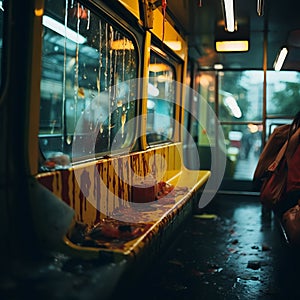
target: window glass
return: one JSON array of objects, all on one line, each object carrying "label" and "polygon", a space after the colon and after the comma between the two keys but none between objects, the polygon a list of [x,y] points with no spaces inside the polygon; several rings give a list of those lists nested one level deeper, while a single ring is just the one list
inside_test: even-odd
[{"label": "window glass", "polygon": [[211,141],[207,137],[215,135],[215,129],[214,120],[208,117],[209,115],[207,112],[208,107],[212,108],[213,112],[215,109],[215,96],[216,90],[215,77],[215,72],[206,71],[197,73],[195,80],[195,94],[192,100],[193,105],[190,109],[198,118],[200,124],[195,123],[193,127],[196,127],[196,133],[197,131],[199,145],[204,146],[210,146]]},{"label": "window glass", "polygon": [[299,91],[300,79],[300,75],[298,72],[284,71],[277,72],[275,71],[267,71],[267,111],[268,115],[279,116],[279,115],[288,116],[294,116],[298,112],[300,105],[300,95]]},{"label": "window glass", "polygon": [[266,139],[267,141],[269,137],[272,133],[276,127],[283,125],[292,123],[293,118],[294,116],[289,117],[291,118],[277,118],[267,119],[266,122]]},{"label": "window glass", "polygon": [[226,163],[225,178],[244,180],[252,180],[256,165],[260,155],[262,148],[262,126],[250,123],[246,124],[232,124],[222,125],[225,140],[227,159]]},{"label": "window glass", "polygon": [[221,121],[233,121],[262,120],[262,110],[261,108],[263,100],[263,71],[243,71],[241,72],[228,71],[224,72],[219,72],[219,117]]},{"label": "window glass", "polygon": [[150,61],[149,72],[147,112],[147,142],[150,143],[172,140],[174,129],[175,97],[175,71],[173,66],[154,52],[151,52]]},{"label": "window glass", "polygon": [[[277,126],[290,123],[299,109],[300,103],[299,87],[300,77],[299,72],[283,71],[278,72],[272,71],[267,71],[266,110],[265,124],[263,115],[264,109],[263,94],[263,71],[228,71],[224,70],[215,72],[201,70],[196,73],[194,85],[196,95],[200,95],[198,100],[193,94],[188,97],[187,110],[195,112],[199,118],[200,124],[194,117],[189,115],[185,123],[198,147],[200,159],[200,168],[209,169],[211,165],[211,150],[215,146],[205,137],[214,135],[214,125],[208,117],[207,108],[210,107],[214,110],[221,125],[225,140],[226,166],[222,188],[232,188],[232,181],[239,180],[252,182],[254,171],[265,142]],[[189,167],[193,168],[193,161],[186,161]],[[208,106],[204,105],[199,99],[205,101]],[[240,186],[236,185],[235,189],[239,190]],[[186,147],[186,152],[190,149]]]},{"label": "window glass", "polygon": [[[184,153],[184,160],[185,166],[189,169],[211,169],[211,148],[215,146],[215,139],[214,139],[216,132],[215,119],[211,117],[210,111],[214,111],[215,100],[215,72],[205,71],[204,72],[196,72],[192,83],[193,89],[187,88],[186,91],[184,105],[184,121],[185,127],[188,133],[184,135],[184,145],[183,149]],[[199,155],[200,167],[195,160],[195,153]],[[191,75],[188,69],[188,77]],[[189,86],[191,84],[188,78]]]},{"label": "window glass", "polygon": [[[45,2],[45,14],[43,18],[43,44],[40,119],[40,144],[43,155],[47,158],[61,153],[69,155],[73,159],[100,153],[102,155],[115,149],[121,149],[133,143],[134,131],[127,128],[128,122],[135,114],[136,107],[135,102],[136,95],[129,91],[134,90],[130,79],[137,78],[137,53],[135,41],[128,33],[75,1],[49,1]],[[81,140],[81,147],[73,148],[74,142]]]},{"label": "window glass", "polygon": [[262,128],[261,124],[263,113],[263,71],[229,71],[219,72],[218,77],[219,81],[218,98],[219,104],[218,117],[221,122],[225,139],[226,151],[226,163],[225,178],[230,179],[251,180],[253,177],[254,168],[257,162],[262,146]]},{"label": "window glass", "polygon": [[[212,137],[218,134],[214,122],[214,118],[209,118],[209,110],[212,108],[221,124],[225,140],[226,166],[224,177],[231,179],[238,178],[248,180],[252,178],[253,174],[253,169],[258,159],[261,148],[261,132],[262,128],[261,123],[262,117],[263,71],[219,71],[218,73],[209,71],[201,71],[196,73],[194,85],[196,94],[189,98],[190,110],[194,112],[198,118],[199,122],[190,116],[190,122],[189,131],[198,145],[200,161],[200,168],[208,170],[211,166],[211,153],[217,145]],[[188,165],[193,167],[193,160]],[[242,170],[243,174],[239,174],[239,170]]]}]

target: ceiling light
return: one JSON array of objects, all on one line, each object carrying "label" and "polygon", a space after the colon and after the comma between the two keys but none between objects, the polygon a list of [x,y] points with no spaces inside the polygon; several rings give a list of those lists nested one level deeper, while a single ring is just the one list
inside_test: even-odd
[{"label": "ceiling light", "polygon": [[234,32],[235,30],[235,25],[234,8],[234,0],[223,0],[224,13],[224,17],[226,26],[226,30],[229,32]]},{"label": "ceiling light", "polygon": [[287,55],[288,53],[288,49],[286,47],[282,47],[280,52],[277,56],[274,63],[274,67],[275,71],[280,71]]},{"label": "ceiling light", "polygon": [[86,42],[86,38],[83,37],[83,36],[76,32],[72,30],[66,26],[59,22],[48,16],[44,15],[43,17],[42,24],[46,27],[67,38],[76,43],[81,44],[85,43]]},{"label": "ceiling light", "polygon": [[238,30],[233,32],[229,32],[224,29],[224,25],[220,21],[216,23],[215,32],[215,50],[218,52],[244,52],[249,51],[250,45],[249,37],[250,27],[248,18],[240,18],[237,20],[238,26]]},{"label": "ceiling light", "polygon": [[216,41],[215,45],[216,47],[216,51],[219,52],[244,52],[249,50],[249,41],[247,40],[238,40],[234,41]]},{"label": "ceiling light", "polygon": [[258,16],[263,16],[264,12],[264,0],[257,0],[257,12]]}]

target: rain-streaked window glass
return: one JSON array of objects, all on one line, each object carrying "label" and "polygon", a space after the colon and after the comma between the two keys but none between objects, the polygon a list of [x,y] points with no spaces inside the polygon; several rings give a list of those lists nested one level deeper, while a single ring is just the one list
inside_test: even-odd
[{"label": "rain-streaked window glass", "polygon": [[[106,18],[99,16],[76,1],[49,1],[45,2],[45,13],[43,17],[43,43],[40,118],[40,129],[39,134],[41,150],[46,159],[52,156],[67,155],[72,160],[88,156],[109,154],[114,148],[119,150],[133,144],[134,130],[127,127],[134,122],[127,122],[135,116],[136,107],[135,102],[136,98],[134,82],[137,75],[137,48],[133,38],[128,33],[108,22]],[[78,143],[74,152],[74,143]]]},{"label": "rain-streaked window glass", "polygon": [[168,141],[172,139],[174,131],[175,96],[175,69],[171,64],[162,59],[159,55],[154,52],[151,52],[150,60],[148,90],[147,113],[147,141],[149,144],[157,142]]},{"label": "rain-streaked window glass", "polygon": [[298,72],[286,71],[282,71],[278,72],[274,71],[267,71],[267,114],[273,116],[293,116],[299,111],[300,103],[300,75]]}]

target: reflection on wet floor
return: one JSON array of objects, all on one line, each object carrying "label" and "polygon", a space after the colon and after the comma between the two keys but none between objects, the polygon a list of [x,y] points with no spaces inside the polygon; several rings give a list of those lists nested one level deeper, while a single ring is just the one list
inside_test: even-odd
[{"label": "reflection on wet floor", "polygon": [[268,299],[300,299],[300,290],[297,292],[297,283],[299,276],[299,260],[296,255],[297,251],[286,244],[276,220],[268,213],[263,214],[259,201],[257,197],[218,195],[205,209],[196,212],[175,245],[168,253],[165,258],[158,262],[142,281],[140,291],[145,299]]}]

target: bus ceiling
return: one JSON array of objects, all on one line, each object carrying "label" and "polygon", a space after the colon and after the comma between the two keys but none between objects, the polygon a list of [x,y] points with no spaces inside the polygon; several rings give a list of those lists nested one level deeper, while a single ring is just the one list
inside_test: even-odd
[{"label": "bus ceiling", "polygon": [[[177,0],[167,0],[166,15],[171,24],[176,24],[175,28],[182,36],[187,37],[190,58],[197,62],[200,69],[214,69],[214,64],[222,64],[224,69],[255,69],[259,70],[266,69],[273,70],[274,61],[282,47],[286,46],[288,50],[288,55],[282,67],[282,70],[300,70],[300,19],[298,15],[300,7],[300,2],[292,0],[286,0],[284,3],[280,1],[250,1],[232,0],[234,4],[235,27],[233,32],[225,31],[224,17],[222,4],[224,0],[199,0],[195,1]],[[245,39],[249,42],[247,51],[230,52],[216,52],[215,41],[224,39],[225,40],[231,39],[236,40]],[[150,3],[163,2],[151,0]],[[257,6],[261,3],[261,7]]]}]

